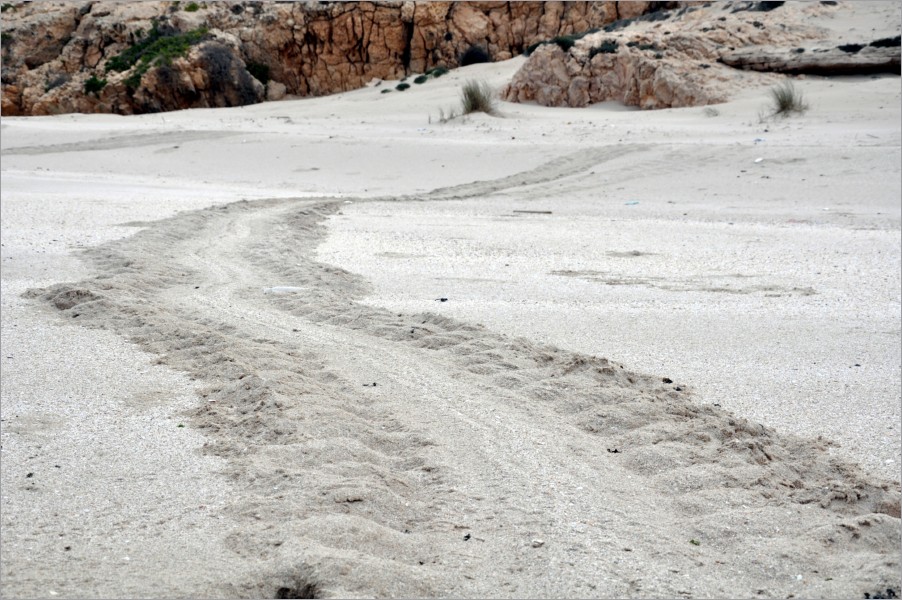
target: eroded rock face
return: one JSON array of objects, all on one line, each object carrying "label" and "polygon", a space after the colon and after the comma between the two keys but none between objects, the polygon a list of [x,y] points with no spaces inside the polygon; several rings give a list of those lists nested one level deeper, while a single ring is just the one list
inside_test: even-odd
[{"label": "eroded rock face", "polygon": [[[456,67],[460,56],[471,46],[483,47],[493,60],[503,60],[522,53],[530,44],[562,34],[583,31],[675,3],[649,2],[325,2],[320,3],[230,2],[200,2],[197,11],[188,11],[189,2],[122,2],[85,0],[81,1],[15,3],[3,13],[2,113],[9,116],[74,112],[112,112],[124,114],[196,107],[232,106],[287,96],[324,95],[358,88],[375,78],[396,79],[437,66]],[[137,82],[128,83],[129,72],[107,72],[109,60],[143,40],[156,22],[159,29],[176,34],[207,28],[205,39],[159,69],[151,69]],[[98,89],[85,91],[89,78],[107,82]]]},{"label": "eroded rock face", "polygon": [[855,75],[875,73],[887,73],[900,74],[901,59],[898,36],[893,39],[879,39],[866,44],[846,44],[833,47],[795,48],[743,48],[723,54],[721,58],[723,63],[733,67],[749,70],[777,72],[792,74],[843,75]]},{"label": "eroded rock face", "polygon": [[[520,102],[534,101],[541,105],[580,107],[597,102],[614,100],[645,109],[696,106],[722,102],[733,92],[746,86],[768,84],[775,80],[773,75],[748,72],[752,65],[775,65],[773,48],[787,48],[779,56],[790,55],[789,48],[797,48],[823,35],[823,31],[807,24],[808,17],[835,10],[833,5],[822,3],[745,3],[691,3],[683,8],[642,15],[634,21],[612,24],[604,31],[584,36],[566,50],[554,43],[538,47],[502,92],[504,100]],[[864,65],[866,56],[889,54],[886,48],[862,52],[859,63]],[[809,52],[806,59],[835,59],[837,55]],[[727,66],[732,60],[741,70]],[[758,71],[780,71],[761,67]]]}]

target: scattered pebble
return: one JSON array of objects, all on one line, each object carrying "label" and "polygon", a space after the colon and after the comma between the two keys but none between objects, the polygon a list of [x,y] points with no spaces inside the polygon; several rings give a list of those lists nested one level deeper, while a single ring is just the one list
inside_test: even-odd
[{"label": "scattered pebble", "polygon": [[543,541],[545,540],[537,539],[533,539],[531,543],[532,547],[534,548],[538,548],[543,546],[545,542]]}]

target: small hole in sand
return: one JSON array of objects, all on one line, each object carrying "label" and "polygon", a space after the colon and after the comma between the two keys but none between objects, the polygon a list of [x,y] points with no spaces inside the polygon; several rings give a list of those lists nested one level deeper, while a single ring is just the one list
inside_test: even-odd
[{"label": "small hole in sand", "polygon": [[316,599],[318,590],[314,584],[306,583],[298,587],[281,587],[277,589],[274,597],[277,599]]}]

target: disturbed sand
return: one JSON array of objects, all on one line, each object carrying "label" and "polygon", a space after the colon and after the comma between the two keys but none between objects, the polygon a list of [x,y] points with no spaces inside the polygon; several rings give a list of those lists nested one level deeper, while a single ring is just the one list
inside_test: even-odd
[{"label": "disturbed sand", "polygon": [[761,123],[757,117],[767,90],[749,90],[711,116],[699,108],[640,113],[604,106],[576,110],[502,104],[503,117],[435,123],[464,78],[477,76],[499,85],[517,68],[515,62],[467,68],[403,94],[368,89],[323,99],[137,117],[74,116],[2,120],[2,572],[4,597],[438,596],[521,597],[858,597],[899,591],[900,89],[898,77],[797,81],[813,106],[805,116]]}]

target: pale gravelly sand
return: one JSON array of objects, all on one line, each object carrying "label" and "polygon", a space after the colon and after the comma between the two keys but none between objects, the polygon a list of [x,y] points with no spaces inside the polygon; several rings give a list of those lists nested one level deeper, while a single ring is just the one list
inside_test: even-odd
[{"label": "pale gravelly sand", "polygon": [[699,108],[640,114],[606,106],[577,111],[502,104],[505,119],[477,116],[466,122],[430,123],[467,76],[501,84],[518,65],[514,62],[465,69],[402,94],[368,89],[324,99],[128,118],[76,116],[2,121],[2,579],[4,597],[438,596],[547,597],[860,597],[899,591],[900,93],[898,78],[799,81],[813,108],[805,116],[764,125],[756,120],[767,90],[748,91],[709,118]]}]

